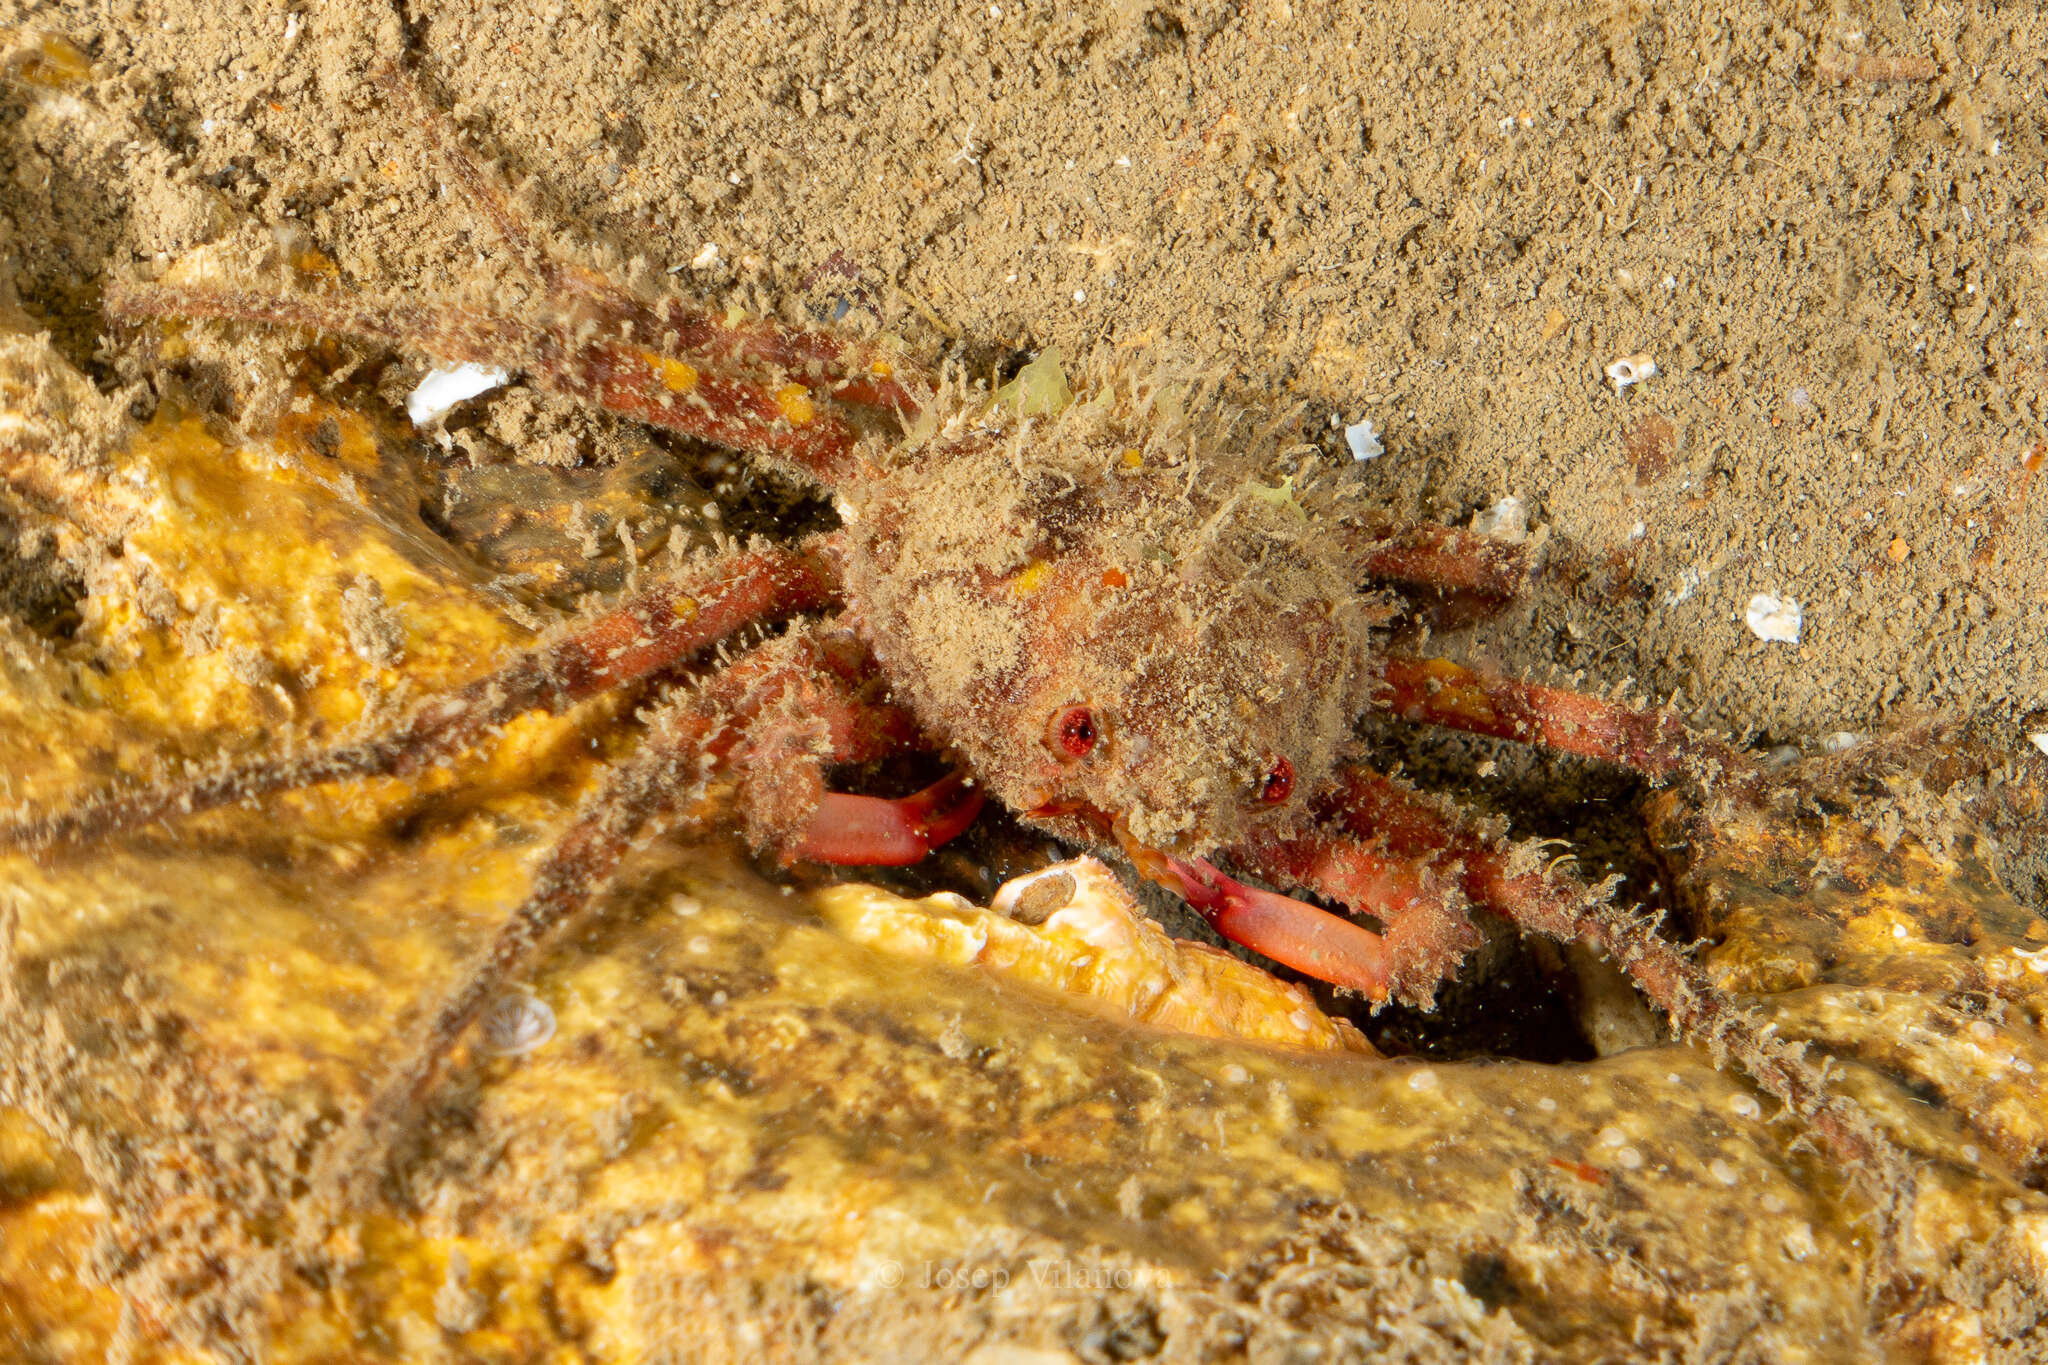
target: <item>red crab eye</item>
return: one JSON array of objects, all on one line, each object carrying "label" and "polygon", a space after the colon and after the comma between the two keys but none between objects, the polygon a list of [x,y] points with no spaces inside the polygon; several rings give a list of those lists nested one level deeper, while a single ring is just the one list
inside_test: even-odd
[{"label": "red crab eye", "polygon": [[1286,758],[1277,759],[1260,783],[1259,800],[1267,804],[1277,805],[1286,801],[1292,793],[1295,778],[1294,769]]},{"label": "red crab eye", "polygon": [[1049,732],[1049,743],[1058,751],[1074,759],[1085,757],[1097,745],[1100,733],[1092,710],[1087,706],[1077,705],[1064,708],[1054,714]]}]

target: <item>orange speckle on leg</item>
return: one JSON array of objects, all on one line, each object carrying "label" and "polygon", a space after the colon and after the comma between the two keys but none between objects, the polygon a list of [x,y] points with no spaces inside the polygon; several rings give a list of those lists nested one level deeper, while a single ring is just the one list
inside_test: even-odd
[{"label": "orange speckle on leg", "polygon": [[1013,594],[1020,597],[1028,595],[1038,590],[1042,586],[1049,571],[1049,565],[1043,560],[1034,560],[1012,581],[1011,588]]},{"label": "orange speckle on leg", "polygon": [[651,372],[667,391],[678,394],[688,393],[696,387],[699,378],[697,370],[685,362],[651,352],[643,352]]},{"label": "orange speckle on leg", "polygon": [[1140,468],[1143,462],[1141,450],[1134,447],[1125,450],[1121,456],[1121,462],[1124,468],[1134,470]]},{"label": "orange speckle on leg", "polygon": [[869,366],[871,373],[878,377],[887,378],[894,376],[893,366],[886,359],[876,359]]},{"label": "orange speckle on leg", "polygon": [[809,397],[809,391],[804,385],[792,383],[776,391],[774,399],[783,416],[793,424],[800,426],[808,423],[816,417],[816,409]]}]

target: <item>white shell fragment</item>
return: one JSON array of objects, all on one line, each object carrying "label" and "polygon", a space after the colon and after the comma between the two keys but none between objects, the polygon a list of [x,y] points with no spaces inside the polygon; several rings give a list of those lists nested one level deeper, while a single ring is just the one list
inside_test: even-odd
[{"label": "white shell fragment", "polygon": [[428,373],[407,398],[407,413],[414,425],[422,427],[434,422],[458,404],[506,383],[510,377],[507,370],[465,363],[453,367],[436,369]]},{"label": "white shell fragment", "polygon": [[1518,544],[1526,540],[1528,533],[1529,510],[1526,504],[1513,494],[1502,498],[1490,507],[1474,514],[1470,529],[1476,534],[1509,543]]},{"label": "white shell fragment", "polygon": [[487,1006],[480,1019],[479,1030],[483,1046],[492,1053],[503,1056],[521,1055],[536,1050],[551,1040],[556,1031],[556,1016],[546,1003],[521,990],[499,996]]},{"label": "white shell fragment", "polygon": [[1827,754],[1838,754],[1847,752],[1859,746],[1863,741],[1863,736],[1860,732],[1838,731],[1823,735],[1820,739],[1820,748]]},{"label": "white shell fragment", "polygon": [[2034,732],[2029,735],[2030,742],[2044,755],[2048,755],[2048,731]]},{"label": "white shell fragment", "polygon": [[1354,462],[1366,462],[1376,459],[1384,453],[1384,447],[1372,421],[1368,418],[1344,428],[1344,434]]},{"label": "white shell fragment", "polygon": [[1749,629],[1760,639],[1767,642],[1799,643],[1803,621],[1802,607],[1796,602],[1780,598],[1772,594],[1757,594],[1750,599],[1745,613]]},{"label": "white shell fragment", "polygon": [[707,269],[716,265],[720,257],[720,248],[716,242],[706,242],[690,263],[693,268],[700,269]]},{"label": "white shell fragment", "polygon": [[1618,358],[1606,366],[1604,373],[1613,384],[1617,395],[1626,388],[1654,376],[1658,370],[1656,363],[1646,352]]}]

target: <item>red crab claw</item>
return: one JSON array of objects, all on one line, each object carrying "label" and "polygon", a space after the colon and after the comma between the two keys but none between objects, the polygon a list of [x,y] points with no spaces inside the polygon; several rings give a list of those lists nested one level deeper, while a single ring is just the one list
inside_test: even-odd
[{"label": "red crab claw", "polygon": [[1390,961],[1384,938],[1345,919],[1291,897],[1241,884],[1202,859],[1176,857],[1127,843],[1126,852],[1143,875],[1173,891],[1204,916],[1221,936],[1320,980],[1359,991],[1378,1001],[1389,995]]},{"label": "red crab claw", "polygon": [[843,793],[825,793],[804,836],[789,852],[793,858],[846,866],[901,866],[919,863],[933,850],[961,834],[975,818],[985,801],[982,789],[957,772],[910,796],[893,799]]}]

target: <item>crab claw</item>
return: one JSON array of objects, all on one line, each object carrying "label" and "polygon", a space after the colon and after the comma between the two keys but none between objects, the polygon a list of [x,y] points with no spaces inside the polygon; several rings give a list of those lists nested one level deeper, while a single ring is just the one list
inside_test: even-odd
[{"label": "crab claw", "polygon": [[1225,938],[1315,978],[1364,993],[1376,1001],[1389,995],[1390,961],[1384,937],[1319,908],[1281,894],[1243,885],[1201,859],[1175,857],[1133,845],[1125,850],[1143,875],[1178,894]]},{"label": "crab claw", "polygon": [[788,851],[788,857],[838,865],[903,866],[919,862],[933,850],[965,831],[985,802],[982,790],[957,772],[908,797],[893,799],[843,793],[824,793],[802,839]]}]

